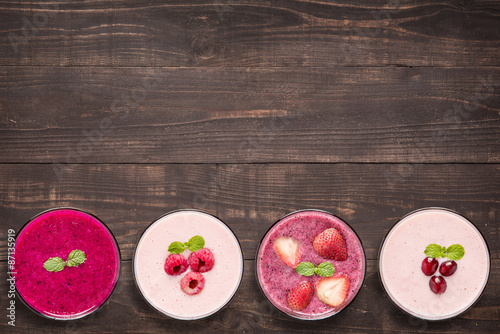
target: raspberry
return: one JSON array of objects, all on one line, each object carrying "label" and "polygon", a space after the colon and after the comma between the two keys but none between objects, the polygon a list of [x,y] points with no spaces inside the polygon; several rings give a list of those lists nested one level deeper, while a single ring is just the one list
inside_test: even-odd
[{"label": "raspberry", "polygon": [[192,271],[197,272],[201,272],[201,273],[210,271],[213,268],[215,259],[213,254],[208,248],[203,248],[190,254],[188,261]]},{"label": "raspberry", "polygon": [[189,295],[192,295],[200,293],[204,286],[205,280],[202,274],[198,272],[192,272],[194,271],[187,273],[182,279],[180,283],[181,289],[184,292]]},{"label": "raspberry", "polygon": [[167,258],[164,267],[165,272],[169,275],[174,276],[180,275],[181,274],[187,270],[188,266],[188,265],[187,261],[185,257],[179,254],[170,254]]}]

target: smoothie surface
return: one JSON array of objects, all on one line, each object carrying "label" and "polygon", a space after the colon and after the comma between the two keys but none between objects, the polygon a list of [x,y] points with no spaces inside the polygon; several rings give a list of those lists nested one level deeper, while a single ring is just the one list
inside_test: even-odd
[{"label": "smoothie surface", "polygon": [[[365,273],[365,257],[363,249],[358,237],[352,229],[340,219],[325,212],[317,211],[302,211],[287,216],[274,225],[263,239],[258,253],[257,264],[257,273],[260,285],[264,293],[277,308],[290,315],[304,319],[321,319],[332,315],[338,312],[350,302],[356,295],[361,287]],[[333,264],[335,268],[335,274],[346,274],[350,281],[350,288],[346,299],[339,307],[334,308],[324,303],[314,294],[309,305],[301,311],[295,311],[289,308],[287,301],[287,295],[292,288],[302,281],[310,281],[314,287],[321,277],[317,275],[307,277],[299,275],[294,269],[284,264],[274,250],[273,243],[278,237],[291,237],[300,243],[301,262],[312,262],[315,266],[325,261]],[[345,237],[348,255],[347,261],[340,261],[328,260],[318,255],[313,248],[313,240],[318,234],[331,227],[336,228]]]},{"label": "smoothie surface", "polygon": [[[382,282],[389,296],[400,308],[417,317],[429,320],[440,320],[453,317],[468,309],[480,296],[487,282],[490,262],[488,248],[481,234],[473,224],[463,217],[451,211],[431,208],[418,211],[406,216],[393,227],[388,234],[381,249],[379,263],[380,273]],[[426,257],[424,250],[430,243],[435,243],[445,247],[455,244],[463,245],[466,254],[457,262],[457,271],[452,275],[445,278],[447,285],[446,291],[439,295],[432,292],[429,287],[429,277],[424,274],[421,269],[421,263]],[[437,258],[440,264],[449,259],[443,258]],[[433,275],[440,275],[439,270]]]},{"label": "smoothie surface", "polygon": [[[228,303],[235,294],[240,284],[243,273],[243,258],[241,249],[237,238],[227,225],[217,218],[204,212],[193,210],[179,210],[165,215],[154,222],[146,229],[137,246],[134,258],[134,273],[137,285],[143,296],[150,305],[160,312],[170,317],[183,320],[191,320],[204,318],[218,311]],[[171,276],[166,273],[164,267],[165,261],[169,255],[168,246],[175,241],[185,242],[195,235],[203,236],[205,243],[204,247],[211,250],[215,259],[215,264],[210,271],[201,273],[206,281],[201,293],[189,295],[182,291],[180,285],[181,280],[191,269],[178,276]],[[180,254],[187,259],[191,252],[187,249]]]},{"label": "smoothie surface", "polygon": [[[24,227],[18,236],[15,246],[15,271],[14,276],[18,294],[35,310],[49,317],[61,319],[69,319],[81,317],[97,308],[105,302],[112,292],[118,279],[120,263],[118,248],[113,237],[105,226],[93,216],[77,210],[69,209],[57,209],[43,213],[35,218]],[[82,250],[86,256],[86,262],[76,267],[65,267],[61,272],[49,272],[43,266],[45,261],[52,257],[60,257],[65,261],[72,250]]]}]

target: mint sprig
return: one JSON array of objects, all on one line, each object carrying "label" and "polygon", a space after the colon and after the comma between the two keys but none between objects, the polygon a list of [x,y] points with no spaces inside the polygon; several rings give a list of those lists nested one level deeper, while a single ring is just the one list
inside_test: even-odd
[{"label": "mint sprig", "polygon": [[50,272],[58,272],[64,270],[65,266],[72,267],[76,267],[85,262],[86,261],[86,257],[84,252],[80,250],[73,250],[68,256],[67,262],[59,257],[53,257],[48,259],[43,265],[46,270]]},{"label": "mint sprig", "polygon": [[168,251],[173,254],[182,254],[187,247],[191,252],[194,252],[203,248],[205,244],[204,238],[198,235],[196,235],[184,243],[177,241],[172,242],[168,247]]},{"label": "mint sprig", "polygon": [[437,244],[429,244],[426,248],[424,252],[427,257],[435,258],[446,257],[451,260],[460,260],[464,256],[465,252],[464,247],[459,244],[453,244],[447,248],[441,246]]},{"label": "mint sprig", "polygon": [[301,262],[295,269],[297,273],[298,273],[303,276],[310,276],[314,275],[315,271],[316,268],[314,264],[310,262]]},{"label": "mint sprig", "polygon": [[316,267],[313,263],[309,262],[301,262],[295,269],[297,273],[303,276],[311,276],[315,274],[316,274],[323,277],[328,277],[332,276],[335,272],[335,268],[334,268],[333,264],[332,264],[328,262],[324,262],[320,264]]},{"label": "mint sprig", "polygon": [[86,261],[86,257],[83,251],[79,250],[73,250],[68,256],[68,260],[67,258],[66,265],[69,267],[76,267]]},{"label": "mint sprig", "polygon": [[65,264],[64,260],[58,257],[51,257],[53,258],[49,258],[43,265],[46,270],[52,272],[58,272],[63,270],[65,266]]}]

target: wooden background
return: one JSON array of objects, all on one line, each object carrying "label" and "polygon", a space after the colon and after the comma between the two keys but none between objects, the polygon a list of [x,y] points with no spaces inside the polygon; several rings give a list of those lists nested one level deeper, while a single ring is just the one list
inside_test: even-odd
[{"label": "wooden background", "polygon": [[[496,1],[447,0],[441,1],[374,0],[370,1],[214,0],[133,1],[129,0],[57,0],[48,1],[0,1],[0,143],[0,260],[1,332],[72,333],[180,332],[184,333],[213,332],[365,333],[384,332],[477,333],[498,332],[500,301],[500,66],[500,3]],[[18,229],[36,213],[55,206],[74,206],[93,212],[108,224],[119,242],[124,263],[118,287],[105,307],[89,318],[67,323],[43,319],[16,302],[16,327],[7,326],[7,229]],[[489,284],[476,306],[454,320],[427,322],[411,318],[397,309],[385,295],[377,277],[377,250],[387,231],[402,215],[425,206],[444,206],[468,216],[483,233],[490,247],[492,268]],[[338,316],[317,322],[303,322],[286,317],[273,308],[259,291],[254,274],[254,255],[261,237],[273,222],[289,212],[306,208],[325,209],[347,220],[358,233],[366,249],[368,261],[366,281],[356,300]],[[204,320],[185,322],[169,319],[155,312],[140,296],[132,279],[131,256],[142,231],[164,212],[187,207],[205,210],[218,216],[232,228],[241,242],[245,260],[244,280],[234,300],[220,312]]]}]

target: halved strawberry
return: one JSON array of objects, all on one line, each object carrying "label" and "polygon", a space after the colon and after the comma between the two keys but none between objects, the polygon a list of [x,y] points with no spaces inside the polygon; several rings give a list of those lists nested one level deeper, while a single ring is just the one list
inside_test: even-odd
[{"label": "halved strawberry", "polygon": [[330,228],[317,235],[313,242],[313,246],[317,254],[327,259],[330,259],[338,261],[345,261],[348,255],[347,253],[347,249],[345,240],[343,236],[336,228]]},{"label": "halved strawberry", "polygon": [[305,308],[310,302],[314,292],[313,286],[310,282],[306,281],[302,281],[296,286],[291,290],[287,297],[288,306],[294,310],[301,310]]},{"label": "halved strawberry", "polygon": [[350,279],[344,274],[340,274],[328,278],[324,278],[320,279],[316,285],[316,292],[319,299],[323,302],[333,307],[337,307],[343,303],[347,296],[350,284]]},{"label": "halved strawberry", "polygon": [[299,242],[291,238],[285,237],[280,237],[275,240],[273,245],[274,249],[284,263],[288,266],[294,268],[300,263],[300,257]]}]

